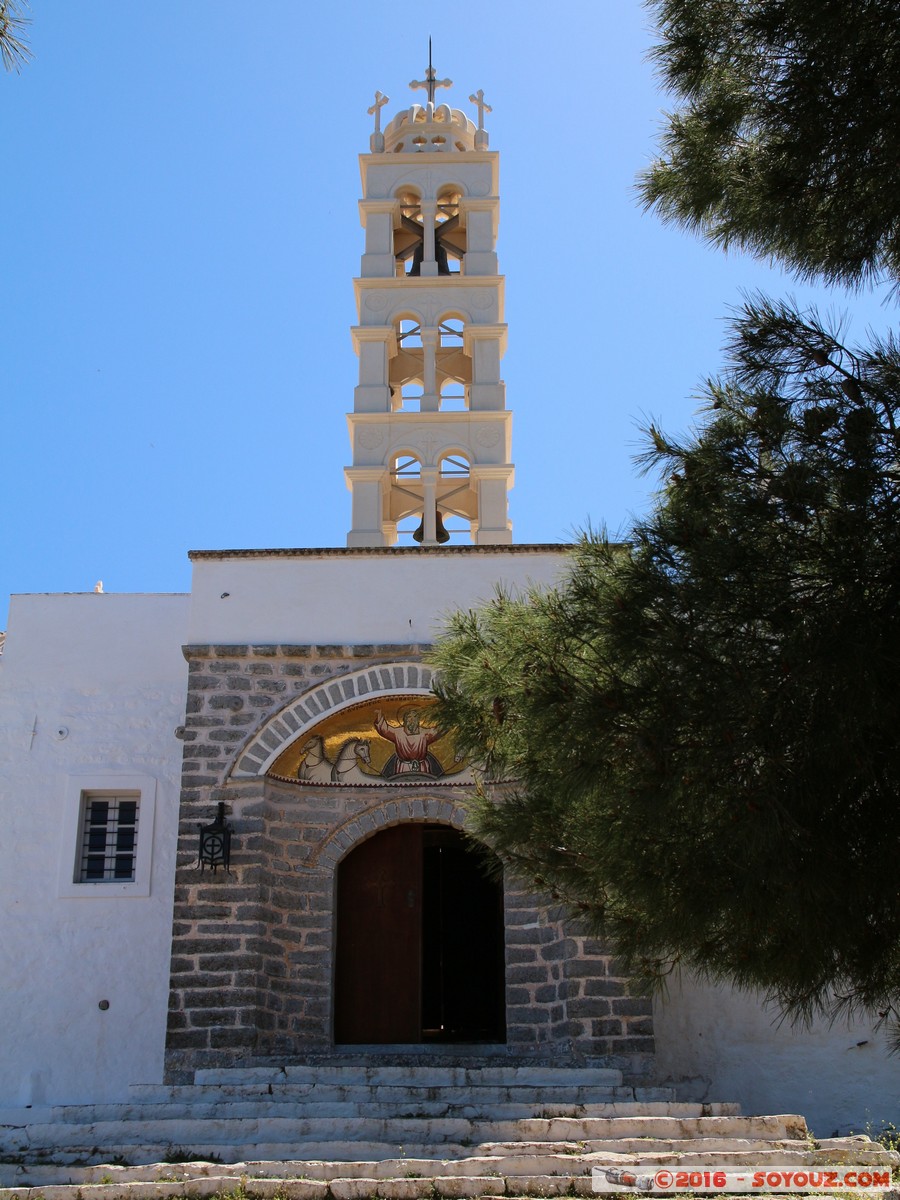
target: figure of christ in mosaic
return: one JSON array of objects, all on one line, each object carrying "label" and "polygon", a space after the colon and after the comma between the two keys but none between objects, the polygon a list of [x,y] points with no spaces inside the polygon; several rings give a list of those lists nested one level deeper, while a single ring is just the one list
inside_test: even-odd
[{"label": "figure of christ in mosaic", "polygon": [[436,777],[444,775],[444,769],[436,757],[429,750],[430,745],[441,736],[436,728],[421,726],[418,709],[410,708],[401,713],[401,725],[392,725],[385,718],[381,709],[376,709],[374,715],[374,728],[379,735],[394,744],[395,750],[382,768],[381,775],[385,778],[410,775],[421,775]]}]

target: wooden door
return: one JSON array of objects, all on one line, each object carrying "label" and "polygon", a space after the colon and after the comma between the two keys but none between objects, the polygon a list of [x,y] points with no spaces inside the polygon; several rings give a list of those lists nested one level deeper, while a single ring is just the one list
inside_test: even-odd
[{"label": "wooden door", "polygon": [[366,1044],[414,1043],[420,1041],[421,1017],[422,865],[422,828],[417,824],[390,827],[369,839],[348,855],[338,868],[335,985],[335,1041],[339,1043]]}]

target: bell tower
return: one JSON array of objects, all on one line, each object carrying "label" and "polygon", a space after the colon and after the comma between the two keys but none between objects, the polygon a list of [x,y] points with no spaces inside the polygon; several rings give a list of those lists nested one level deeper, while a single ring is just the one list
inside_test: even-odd
[{"label": "bell tower", "polygon": [[511,421],[499,368],[505,348],[503,277],[498,274],[496,243],[499,210],[497,153],[490,150],[483,116],[491,111],[481,90],[468,99],[477,107],[477,124],[461,110],[434,101],[437,90],[451,87],[451,80],[438,78],[430,61],[424,80],[414,80],[409,87],[425,91],[427,99],[398,113],[381,131],[381,111],[389,98],[376,91],[369,153],[360,155],[362,187],[361,222],[365,230],[365,249],[355,287],[358,321],[352,332],[360,369],[353,410],[348,417],[353,462],[344,472],[352,498],[352,526],[346,543],[351,547],[389,546],[411,538],[423,546],[436,546],[451,539],[483,544],[508,544],[512,541],[507,501],[514,470],[510,461]]}]

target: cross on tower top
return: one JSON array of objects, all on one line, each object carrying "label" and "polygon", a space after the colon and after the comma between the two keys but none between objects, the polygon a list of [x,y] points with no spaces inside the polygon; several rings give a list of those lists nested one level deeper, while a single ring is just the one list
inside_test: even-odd
[{"label": "cross on tower top", "polygon": [[478,126],[479,130],[484,130],[484,112],[492,113],[492,108],[484,99],[484,94],[483,89],[479,89],[476,93],[470,95],[469,100],[478,107]]},{"label": "cross on tower top", "polygon": [[381,131],[380,125],[381,113],[381,108],[389,102],[389,97],[376,89],[374,105],[368,108],[367,113],[375,116],[375,129],[374,131],[377,136]]},{"label": "cross on tower top", "polygon": [[425,80],[421,81],[415,80],[411,81],[409,85],[411,89],[426,89],[429,104],[434,105],[434,95],[437,88],[448,88],[452,86],[452,82],[449,78],[438,80],[432,64],[432,41],[429,36],[429,61]]}]

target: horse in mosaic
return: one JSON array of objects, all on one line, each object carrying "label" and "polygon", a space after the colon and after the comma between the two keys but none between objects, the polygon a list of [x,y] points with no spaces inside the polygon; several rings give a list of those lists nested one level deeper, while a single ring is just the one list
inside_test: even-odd
[{"label": "horse in mosaic", "polygon": [[301,748],[301,754],[305,756],[298,767],[297,778],[300,782],[312,783],[330,783],[334,764],[328,757],[325,751],[324,741],[321,736],[313,735],[304,744]]},{"label": "horse in mosaic", "polygon": [[343,785],[365,783],[371,783],[378,778],[363,771],[358,763],[362,762],[367,764],[371,761],[369,740],[351,737],[342,744],[334,761],[331,771],[331,783]]}]

